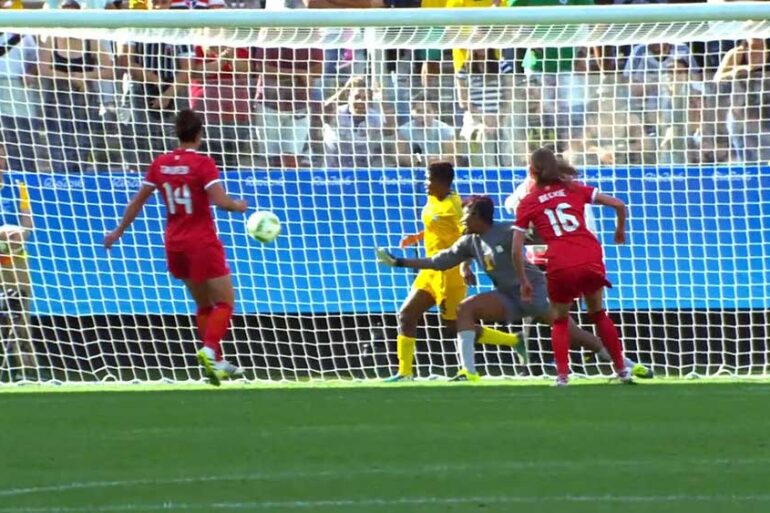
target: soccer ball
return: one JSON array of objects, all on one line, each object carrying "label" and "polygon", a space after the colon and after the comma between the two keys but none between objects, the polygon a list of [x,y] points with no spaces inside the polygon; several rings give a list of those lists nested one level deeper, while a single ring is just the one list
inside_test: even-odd
[{"label": "soccer ball", "polygon": [[253,238],[263,243],[268,243],[274,240],[281,233],[281,226],[279,218],[273,213],[268,211],[258,211],[250,215],[247,222],[247,233]]}]

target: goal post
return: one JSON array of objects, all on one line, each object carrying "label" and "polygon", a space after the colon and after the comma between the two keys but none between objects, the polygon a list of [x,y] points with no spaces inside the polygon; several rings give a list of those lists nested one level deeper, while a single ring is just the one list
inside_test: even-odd
[{"label": "goal post", "polygon": [[[512,220],[504,202],[526,175],[528,153],[543,145],[551,146],[578,167],[584,180],[629,204],[628,245],[611,245],[612,216],[597,211],[597,230],[604,247],[611,282],[606,305],[618,324],[629,355],[664,376],[766,376],[770,370],[768,347],[770,316],[770,170],[770,96],[769,5],[739,2],[726,4],[472,9],[395,9],[263,11],[3,11],[0,17],[0,155],[3,226],[20,225],[21,182],[29,193],[34,228],[26,244],[27,257],[1,253],[0,384],[54,379],[60,382],[188,382],[203,378],[193,356],[197,342],[191,298],[166,272],[162,236],[165,208],[156,197],[109,255],[100,245],[104,232],[115,225],[153,157],[174,147],[172,122],[175,109],[191,107],[202,113],[206,126],[205,148],[220,166],[227,191],[250,201],[250,209],[272,210],[283,220],[283,235],[267,246],[246,238],[244,215],[215,214],[236,287],[236,315],[224,350],[253,380],[380,379],[395,372],[398,308],[409,292],[414,273],[377,266],[374,248],[397,247],[402,236],[420,231],[425,163],[438,158],[455,161],[458,194],[488,194],[496,201],[496,220]],[[530,330],[530,365],[520,365],[510,350],[477,345],[478,365],[490,377],[546,376],[553,373],[548,328]],[[457,367],[454,343],[431,311],[418,334],[416,372],[420,378],[452,375]],[[610,373],[606,363],[574,358],[573,372],[592,376]],[[492,287],[483,279],[469,294]]]}]

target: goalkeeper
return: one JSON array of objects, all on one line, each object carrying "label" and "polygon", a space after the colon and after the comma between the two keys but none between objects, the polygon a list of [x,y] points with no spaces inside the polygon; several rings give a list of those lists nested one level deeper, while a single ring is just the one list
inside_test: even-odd
[{"label": "goalkeeper", "polygon": [[[25,245],[33,228],[29,195],[25,182],[18,182],[19,204],[17,219],[13,219],[14,214],[2,208],[0,212],[0,275],[2,282],[0,286],[0,325],[3,335],[3,351],[8,359],[15,357],[18,361],[20,371],[17,375],[18,379],[42,379],[42,374],[39,369],[32,340],[29,306],[31,298],[31,282]],[[0,188],[3,188],[2,173],[0,166]]]},{"label": "goalkeeper", "polygon": [[[462,271],[457,266],[458,262],[441,270],[423,269],[416,278],[409,295],[399,311],[399,330],[397,339],[398,373],[386,379],[386,382],[407,381],[413,379],[413,367],[418,323],[424,314],[436,304],[439,308],[445,325],[454,335],[458,305],[467,297],[465,281],[473,283],[475,279],[466,265]],[[461,236],[462,203],[459,197],[452,189],[454,178],[454,167],[449,161],[435,161],[428,166],[425,185],[428,197],[421,215],[425,231],[404,238],[401,242],[402,249],[422,241],[425,245],[427,256],[430,257],[452,246]],[[526,359],[525,347],[518,335],[506,333],[489,328],[479,328],[479,343],[515,347],[523,359]]]},{"label": "goalkeeper", "polygon": [[[516,323],[528,316],[541,323],[547,324],[551,322],[550,306],[548,301],[545,276],[536,266],[526,263],[526,273],[534,289],[532,300],[526,303],[521,300],[518,280],[514,269],[512,253],[513,223],[494,223],[494,201],[486,196],[473,196],[464,202],[462,222],[465,234],[450,247],[428,258],[396,258],[384,249],[377,249],[377,256],[381,263],[394,267],[443,270],[452,268],[469,259],[475,260],[492,280],[496,290],[475,295],[466,299],[458,307],[456,324],[461,368],[454,381],[475,381],[479,379],[475,366],[474,343],[481,329],[479,322]],[[589,346],[596,337],[578,327],[570,317],[569,324],[570,341],[581,346]]]}]

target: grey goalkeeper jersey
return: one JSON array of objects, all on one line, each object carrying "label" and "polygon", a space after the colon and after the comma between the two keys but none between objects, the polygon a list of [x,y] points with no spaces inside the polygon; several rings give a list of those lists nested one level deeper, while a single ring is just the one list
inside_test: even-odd
[{"label": "grey goalkeeper jersey", "polygon": [[[512,259],[513,222],[494,223],[484,234],[478,234],[464,235],[449,248],[438,253],[426,260],[430,261],[435,268],[440,270],[449,269],[458,265],[462,262],[471,258],[477,262],[490,278],[498,291],[509,296],[518,297],[520,293],[520,285]],[[525,262],[525,268],[528,276],[542,274],[536,266]]]}]

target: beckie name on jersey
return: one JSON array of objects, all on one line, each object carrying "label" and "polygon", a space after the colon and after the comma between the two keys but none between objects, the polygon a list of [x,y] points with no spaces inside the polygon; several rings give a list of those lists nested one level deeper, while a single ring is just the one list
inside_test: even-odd
[{"label": "beckie name on jersey", "polygon": [[538,197],[539,203],[543,203],[553,198],[560,197],[566,197],[566,192],[562,189],[556,191],[543,194]]},{"label": "beckie name on jersey", "polygon": [[189,166],[160,166],[160,173],[167,175],[184,175],[189,173]]}]

